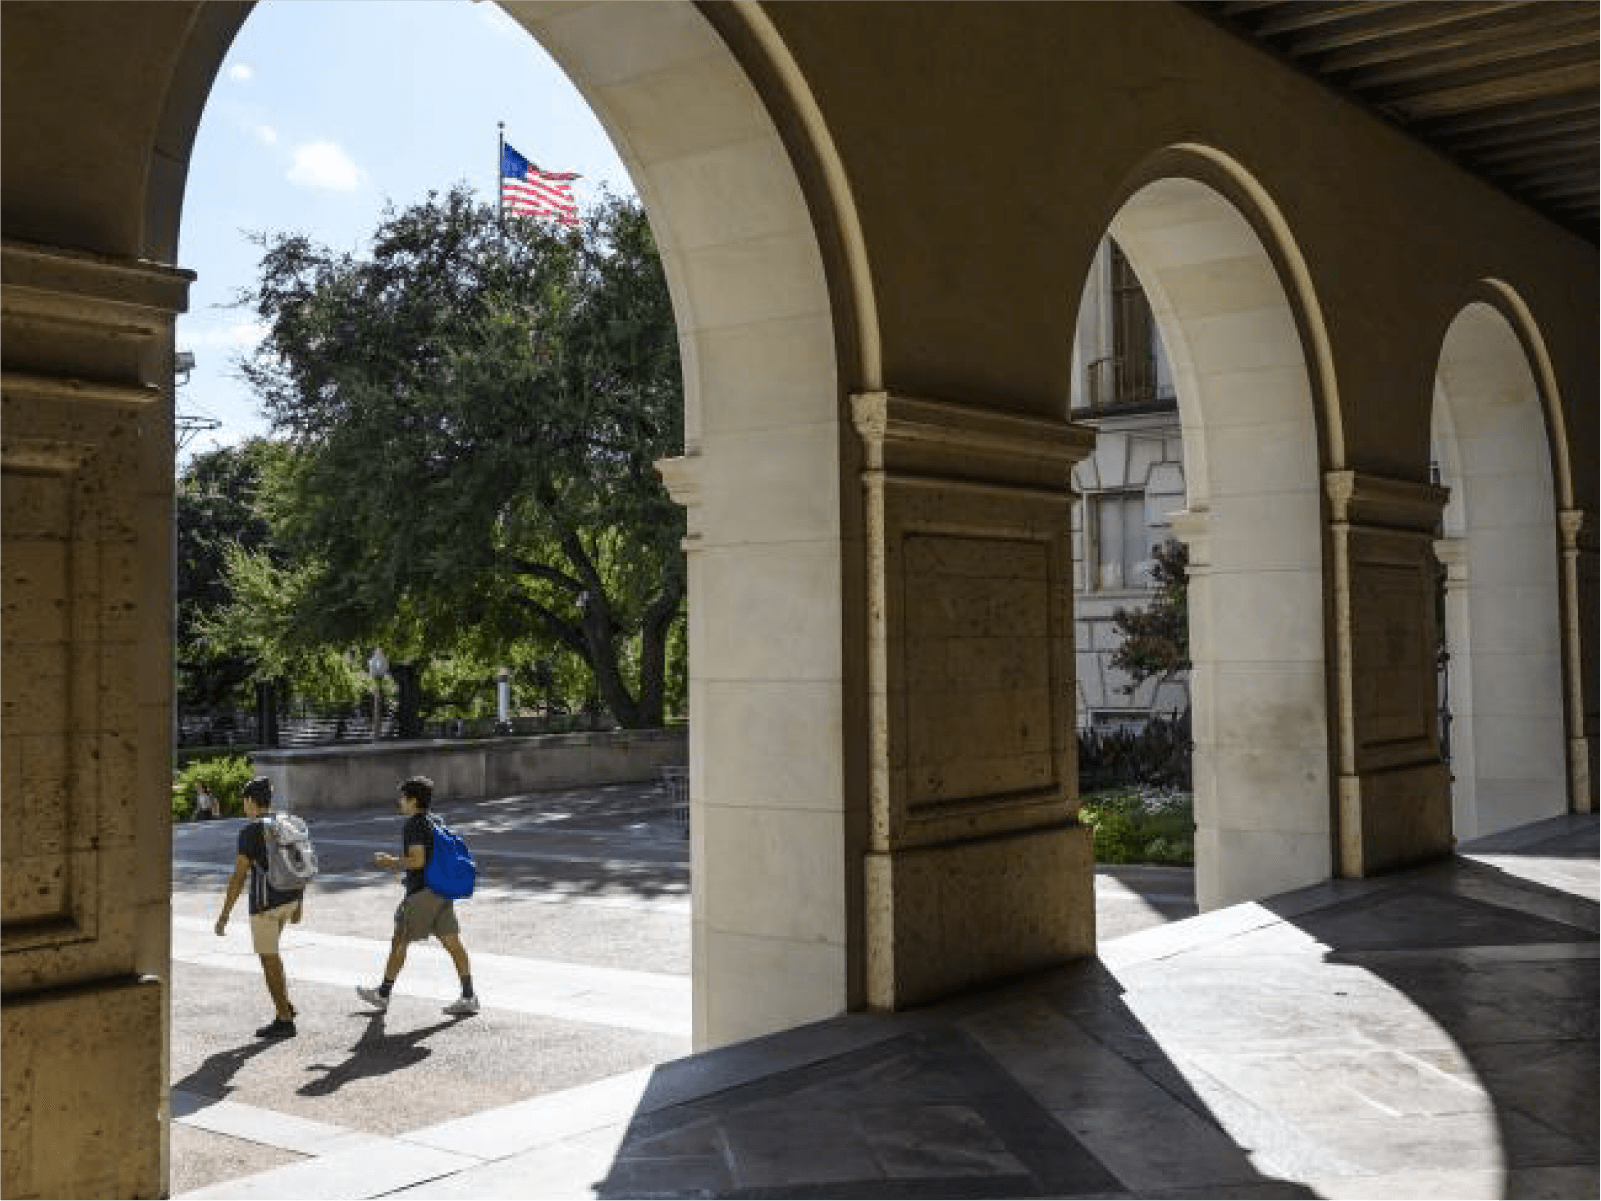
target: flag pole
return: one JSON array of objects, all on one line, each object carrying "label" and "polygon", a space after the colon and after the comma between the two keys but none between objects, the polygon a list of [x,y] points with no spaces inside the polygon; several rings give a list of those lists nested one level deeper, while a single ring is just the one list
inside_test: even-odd
[{"label": "flag pole", "polygon": [[504,155],[504,121],[497,122],[499,134],[499,144],[495,174],[495,187],[497,198],[497,228],[503,229],[504,190],[503,185]]}]

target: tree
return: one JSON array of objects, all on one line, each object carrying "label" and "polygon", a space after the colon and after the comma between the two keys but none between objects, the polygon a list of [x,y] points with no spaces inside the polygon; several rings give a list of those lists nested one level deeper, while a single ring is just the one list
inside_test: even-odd
[{"label": "tree", "polygon": [[1147,679],[1155,678],[1164,683],[1190,668],[1187,607],[1188,553],[1185,544],[1169,539],[1153,550],[1154,565],[1151,573],[1157,592],[1146,608],[1135,610],[1120,607],[1113,613],[1113,622],[1121,637],[1121,642],[1111,656],[1111,665],[1130,676],[1131,683],[1122,690],[1131,696]]},{"label": "tree", "polygon": [[255,673],[255,662],[236,648],[216,641],[207,624],[232,598],[226,579],[229,553],[265,550],[271,531],[258,497],[264,464],[273,451],[266,441],[253,440],[236,447],[225,447],[194,456],[177,481],[175,504],[176,548],[176,603],[178,696],[184,704],[208,708],[236,698],[235,691]]},{"label": "tree", "polygon": [[507,648],[535,633],[583,659],[603,703],[629,728],[661,724],[668,643],[684,600],[683,520],[652,466],[682,445],[682,393],[676,334],[666,284],[643,211],[635,202],[608,198],[572,233],[516,217],[504,225],[463,186],[403,210],[386,212],[365,258],[317,246],[301,235],[264,236],[260,281],[245,298],[268,328],[257,353],[241,365],[276,427],[293,447],[267,480],[274,533],[297,572],[285,636],[311,645],[387,639],[392,650],[415,654],[456,638]]}]

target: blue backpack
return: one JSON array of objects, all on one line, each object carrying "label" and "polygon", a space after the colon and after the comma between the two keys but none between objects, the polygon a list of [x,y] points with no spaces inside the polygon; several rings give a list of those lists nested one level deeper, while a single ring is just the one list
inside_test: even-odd
[{"label": "blue backpack", "polygon": [[476,867],[464,840],[437,818],[430,815],[429,821],[433,831],[433,846],[424,870],[424,884],[437,895],[451,899],[465,899],[472,895],[475,883]]}]

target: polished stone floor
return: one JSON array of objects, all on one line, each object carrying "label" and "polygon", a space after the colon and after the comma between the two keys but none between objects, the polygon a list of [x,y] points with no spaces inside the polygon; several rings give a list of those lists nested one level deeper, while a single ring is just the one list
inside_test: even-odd
[{"label": "polished stone floor", "polygon": [[1466,847],[1453,861],[1376,880],[1340,881],[1106,940],[1097,959],[904,1015],[854,1015],[309,1158],[194,1195],[336,1197],[1251,1197],[1597,1197],[1597,821],[1571,816]]}]

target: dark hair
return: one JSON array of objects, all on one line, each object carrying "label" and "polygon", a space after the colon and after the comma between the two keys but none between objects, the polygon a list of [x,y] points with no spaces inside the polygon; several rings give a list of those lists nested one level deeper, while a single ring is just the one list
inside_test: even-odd
[{"label": "dark hair", "polygon": [[242,787],[241,792],[242,797],[252,800],[261,806],[270,808],[273,801],[273,792],[271,780],[264,776],[256,776]]},{"label": "dark hair", "polygon": [[434,786],[433,781],[428,777],[419,775],[407,779],[399,787],[400,795],[412,798],[420,808],[426,809],[430,807]]}]

